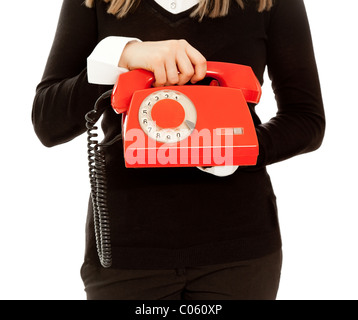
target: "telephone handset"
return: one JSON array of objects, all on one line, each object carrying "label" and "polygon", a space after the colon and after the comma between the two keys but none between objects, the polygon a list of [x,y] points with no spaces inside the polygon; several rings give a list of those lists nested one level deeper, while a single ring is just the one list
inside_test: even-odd
[{"label": "telephone handset", "polygon": [[206,77],[215,79],[214,85],[190,85],[153,88],[154,77],[153,73],[143,70],[134,70],[120,75],[113,90],[111,100],[112,106],[116,112],[124,114],[123,140],[126,167],[168,167],[193,166],[248,165],[256,165],[258,153],[258,143],[255,129],[247,103],[258,103],[261,96],[261,87],[250,66],[219,62],[207,62],[207,72]]}]

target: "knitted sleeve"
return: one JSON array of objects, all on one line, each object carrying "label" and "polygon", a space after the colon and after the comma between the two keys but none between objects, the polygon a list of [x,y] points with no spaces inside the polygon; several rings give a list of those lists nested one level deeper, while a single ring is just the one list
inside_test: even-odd
[{"label": "knitted sleeve", "polygon": [[266,123],[257,126],[257,132],[260,145],[260,153],[264,155],[261,161],[266,165],[287,159],[293,156],[315,150],[321,145],[325,129],[325,118],[318,74],[315,59],[310,30],[303,0],[283,0],[276,1],[271,13],[268,40],[268,53],[267,60],[268,72],[277,103],[278,109],[276,116]]},{"label": "knitted sleeve", "polygon": [[85,114],[92,109],[95,101],[104,88],[100,86],[94,85],[88,83],[86,67],[86,59],[93,50],[97,43],[97,22],[95,9],[89,9],[83,5],[83,0],[64,0],[60,14],[57,29],[42,79],[37,87],[32,110],[32,120],[36,134],[44,145],[49,147],[69,141],[85,131]]}]

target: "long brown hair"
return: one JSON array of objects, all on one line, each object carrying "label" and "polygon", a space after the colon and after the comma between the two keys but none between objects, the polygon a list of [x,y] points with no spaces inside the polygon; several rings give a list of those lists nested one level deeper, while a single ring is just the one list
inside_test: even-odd
[{"label": "long brown hair", "polygon": [[[199,0],[199,4],[192,14],[192,16],[197,16],[201,19],[206,16],[213,18],[225,16],[228,12],[230,4],[230,0]],[[111,14],[115,15],[120,18],[126,15],[131,9],[135,7],[139,4],[140,0],[101,0],[109,4],[107,12]],[[259,3],[257,8],[259,12],[265,11],[270,9],[273,4],[273,0],[255,0]],[[92,7],[95,0],[85,0],[85,5],[88,7]],[[244,0],[235,0],[241,8],[244,8]]]}]

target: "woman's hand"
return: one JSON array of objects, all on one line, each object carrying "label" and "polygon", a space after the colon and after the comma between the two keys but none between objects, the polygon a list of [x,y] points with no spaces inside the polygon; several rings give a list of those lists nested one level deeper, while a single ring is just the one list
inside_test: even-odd
[{"label": "woman's hand", "polygon": [[135,41],[128,43],[124,49],[121,57],[118,66],[126,68],[130,70],[137,69],[144,69],[153,72],[155,77],[155,81],[154,86],[158,87],[168,85],[183,85],[188,82],[195,83],[203,79],[206,74],[206,59],[198,50],[193,47],[185,40],[165,40],[167,41],[145,42],[141,42]]}]

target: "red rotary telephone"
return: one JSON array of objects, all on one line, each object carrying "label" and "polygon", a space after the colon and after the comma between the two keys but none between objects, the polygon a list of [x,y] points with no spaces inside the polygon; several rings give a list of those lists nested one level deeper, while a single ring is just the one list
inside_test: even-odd
[{"label": "red rotary telephone", "polygon": [[200,85],[170,86],[158,88],[153,88],[154,77],[153,73],[143,70],[134,70],[120,75],[112,93],[112,106],[117,113],[123,113],[123,132],[125,163],[126,167],[164,167],[242,165],[255,165],[259,151],[256,133],[247,102],[258,103],[261,96],[261,86],[250,67],[242,65],[219,62],[207,62],[207,77],[215,79],[210,86]]}]

